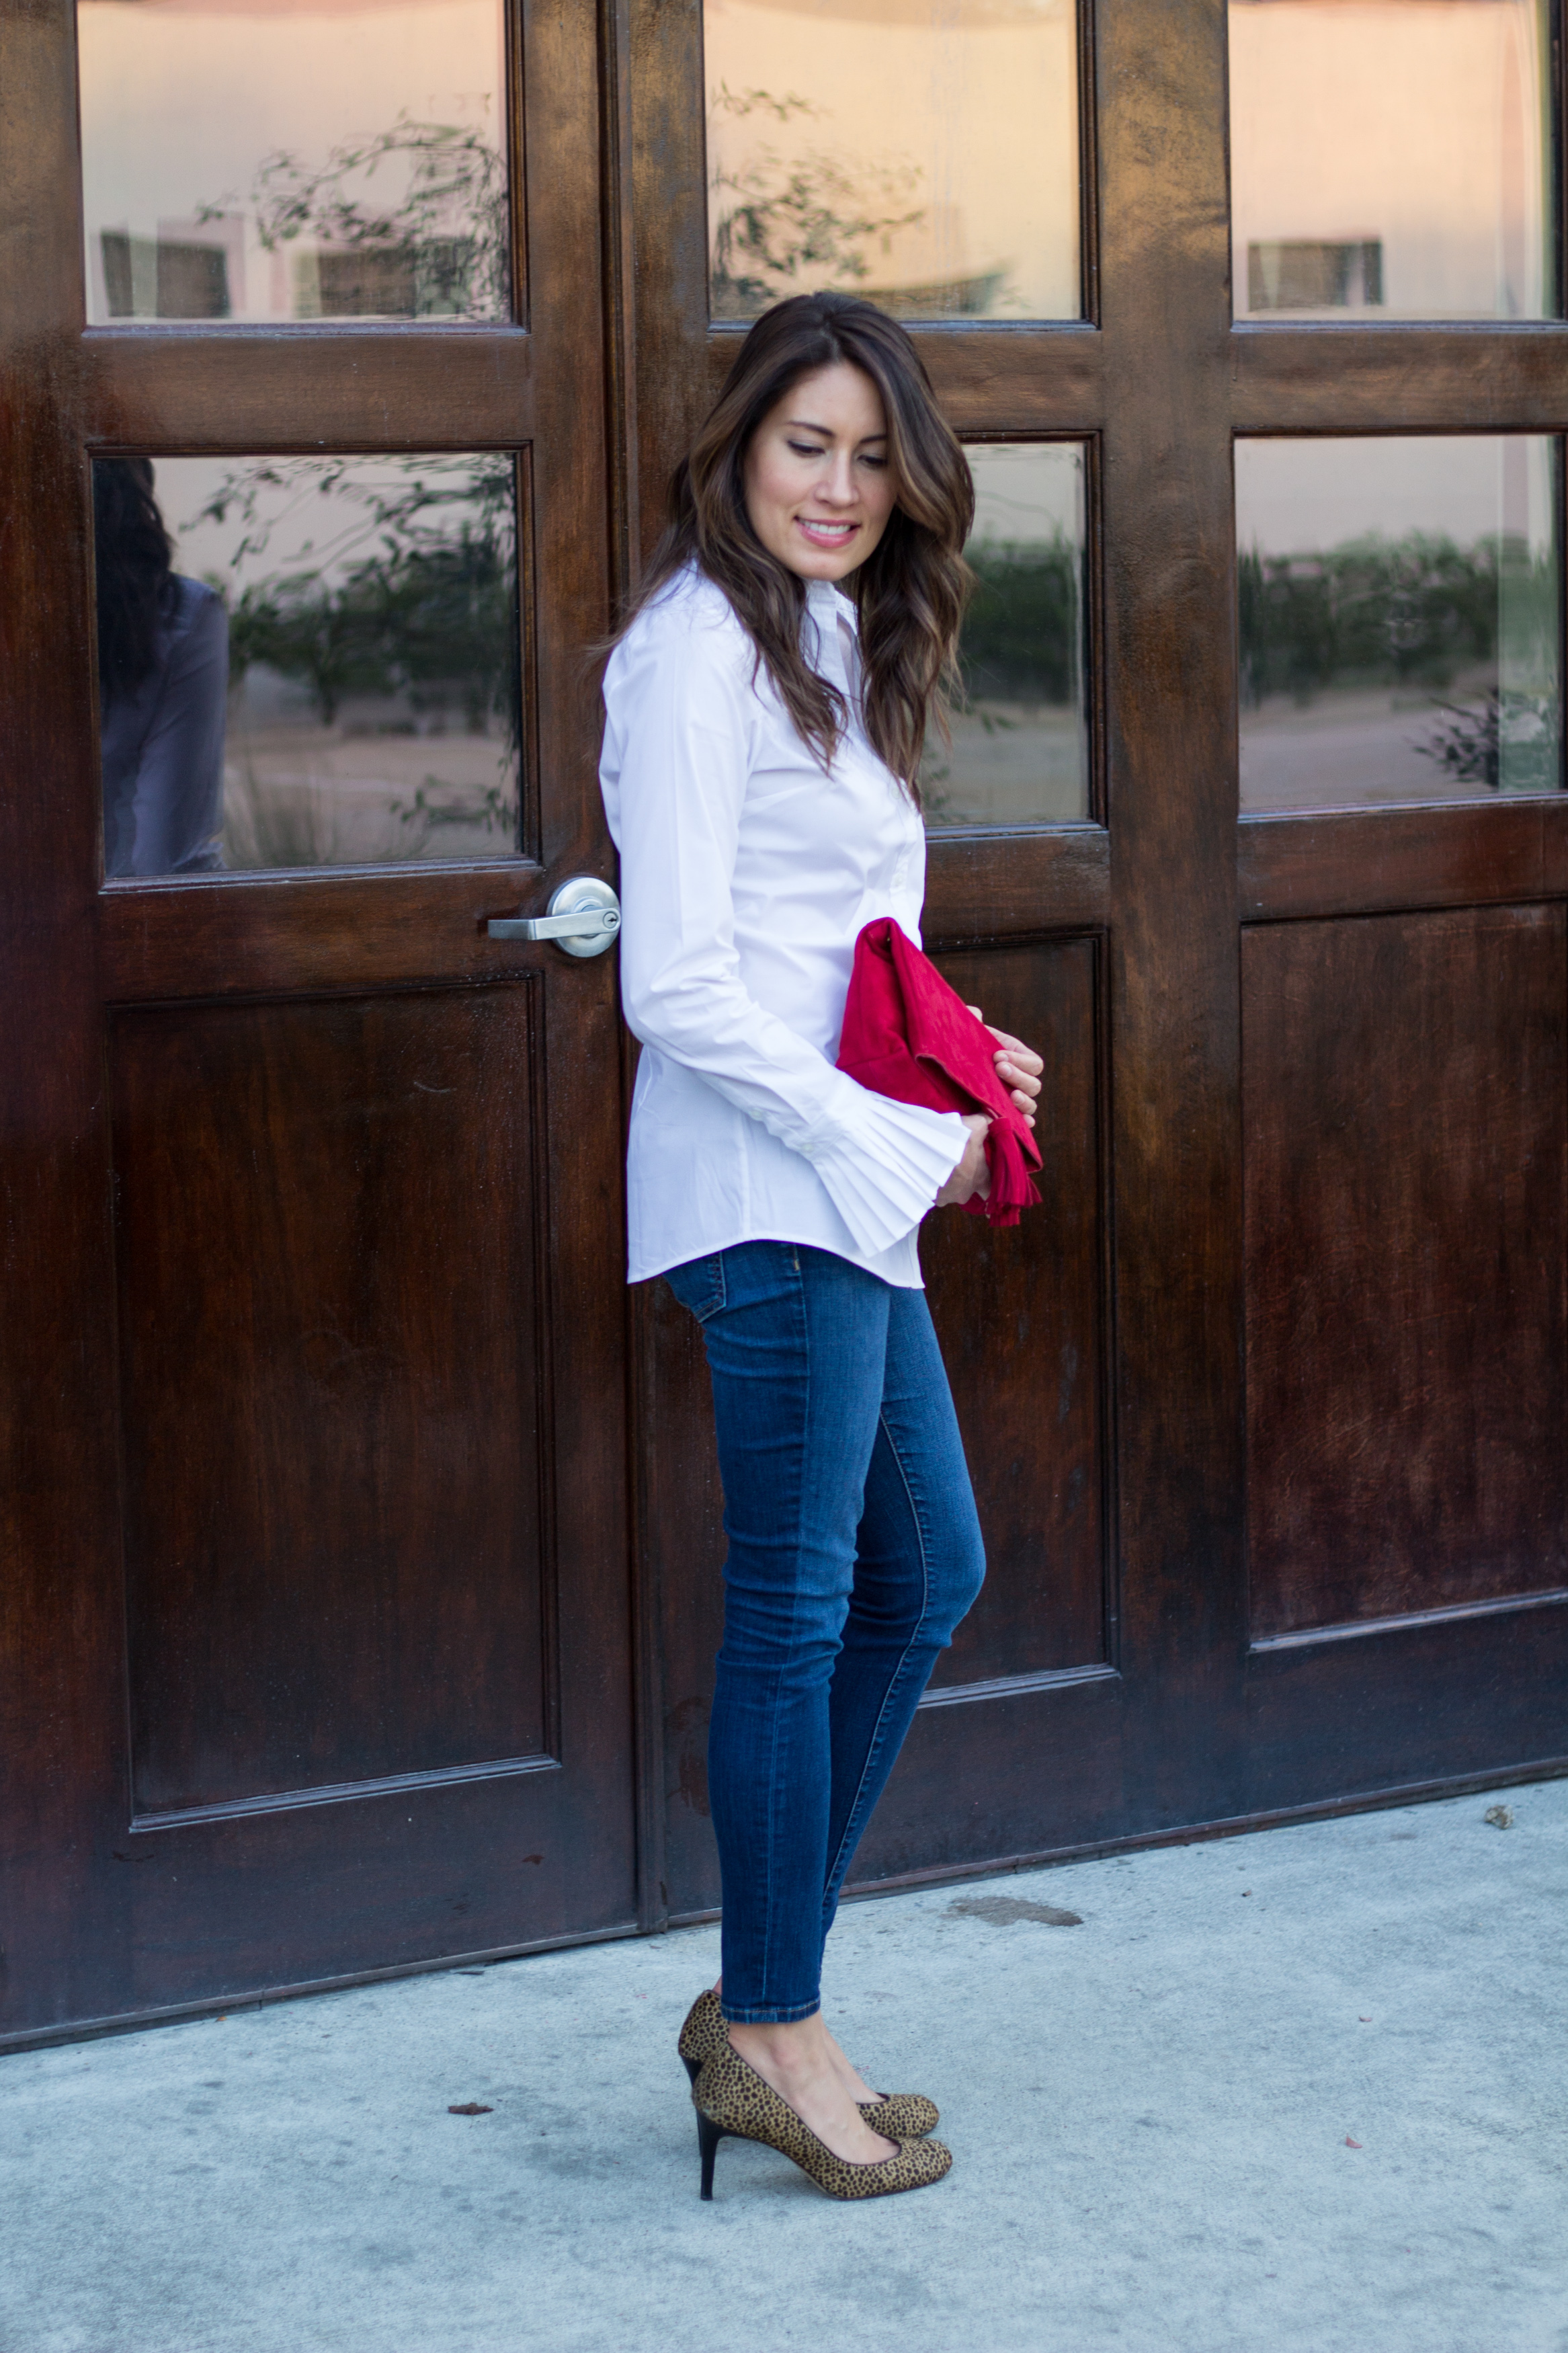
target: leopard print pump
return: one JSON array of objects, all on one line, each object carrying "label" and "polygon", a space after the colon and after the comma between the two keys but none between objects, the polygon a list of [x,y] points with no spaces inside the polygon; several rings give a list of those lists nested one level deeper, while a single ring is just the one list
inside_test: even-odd
[{"label": "leopard print pump", "polygon": [[719,2142],[727,2136],[759,2141],[791,2158],[829,2197],[846,2200],[889,2195],[931,2184],[946,2175],[953,2160],[946,2146],[931,2138],[903,2141],[892,2157],[873,2164],[857,2164],[838,2158],[816,2137],[782,2097],[729,2044],[710,2055],[700,2070],[691,2095],[697,2109],[701,2172],[701,2199],[711,2201],[714,2158]]},{"label": "leopard print pump", "polygon": [[[937,2105],[921,2094],[899,2094],[859,2104],[860,2113],[873,2129],[889,2139],[900,2142],[922,2138],[933,2131],[940,2119]],[[699,1996],[682,2027],[679,2042],[679,2053],[694,2084],[703,2063],[712,2052],[728,2047],[728,2035],[718,1995],[710,1988]]]}]

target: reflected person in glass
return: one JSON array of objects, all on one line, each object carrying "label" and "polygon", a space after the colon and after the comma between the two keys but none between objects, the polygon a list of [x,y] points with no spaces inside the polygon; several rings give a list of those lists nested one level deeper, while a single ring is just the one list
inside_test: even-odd
[{"label": "reflected person in glass", "polygon": [[[922,1289],[917,1232],[928,1211],[986,1191],[985,1117],[930,1110],[868,1091],[834,1067],[858,934],[889,916],[919,944],[926,855],[916,778],[937,691],[953,659],[967,578],[961,553],[974,505],[970,471],[907,333],[868,302],[822,293],[783,302],[751,329],[718,403],[671,483],[670,522],[606,671],[602,790],[621,860],[623,1008],[642,1045],[627,1154],[631,1281],[661,1275],[702,1326],[712,1380],[727,1542],[725,1619],[710,1735],[708,1782],[722,1878],[722,1979],[695,2003],[679,2038],[698,2107],[705,2197],[725,2131],[777,2147],[836,2198],[877,2196],[934,2183],[950,2167],[929,2098],[874,2092],[828,2034],[821,2013],[821,1964],[841,1884],[939,1655],[980,1590],[982,1540],[951,1395]],[[1032,1122],[1042,1060],[1017,1041],[993,1030],[1000,1081]]]},{"label": "reflected person in glass", "polygon": [[210,586],[174,572],[172,543],[154,496],[153,468],[144,458],[99,460],[93,470],[98,654],[106,874],[111,878],[207,873],[222,867],[223,774],[228,661],[227,618],[222,600]]}]

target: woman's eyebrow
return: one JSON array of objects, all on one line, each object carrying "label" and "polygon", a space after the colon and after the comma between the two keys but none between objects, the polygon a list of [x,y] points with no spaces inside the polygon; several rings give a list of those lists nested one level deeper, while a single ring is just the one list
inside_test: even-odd
[{"label": "woman's eyebrow", "polygon": [[[802,419],[793,418],[786,421],[788,429],[812,432],[828,439],[834,438],[831,428],[823,425]],[[888,438],[886,432],[882,431],[862,438],[858,446],[875,441],[884,441]]]}]

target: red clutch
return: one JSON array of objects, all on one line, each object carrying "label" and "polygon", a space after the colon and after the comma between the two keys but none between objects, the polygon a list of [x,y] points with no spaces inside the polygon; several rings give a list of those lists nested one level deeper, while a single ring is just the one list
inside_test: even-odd
[{"label": "red clutch", "polygon": [[1020,1209],[1040,1198],[1030,1174],[1042,1165],[1033,1134],[995,1073],[996,1041],[891,918],[867,923],[858,937],[837,1066],[872,1092],[938,1111],[987,1113],[993,1122],[984,1145],[991,1176],[988,1199],[973,1198],[963,1206],[998,1226],[1016,1225]]}]

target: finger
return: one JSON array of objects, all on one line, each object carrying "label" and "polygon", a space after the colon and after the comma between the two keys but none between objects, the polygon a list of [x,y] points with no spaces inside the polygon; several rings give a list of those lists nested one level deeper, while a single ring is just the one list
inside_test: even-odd
[{"label": "finger", "polygon": [[1026,1070],[1043,1071],[1043,1058],[1021,1041],[992,1029],[992,1035],[1001,1039],[1001,1048],[995,1059],[999,1060],[1005,1057],[1016,1060]]},{"label": "finger", "polygon": [[1033,1092],[1037,1092],[1041,1084],[1040,1077],[1019,1061],[999,1058],[996,1066],[999,1075],[1016,1084],[1026,1086]]}]

